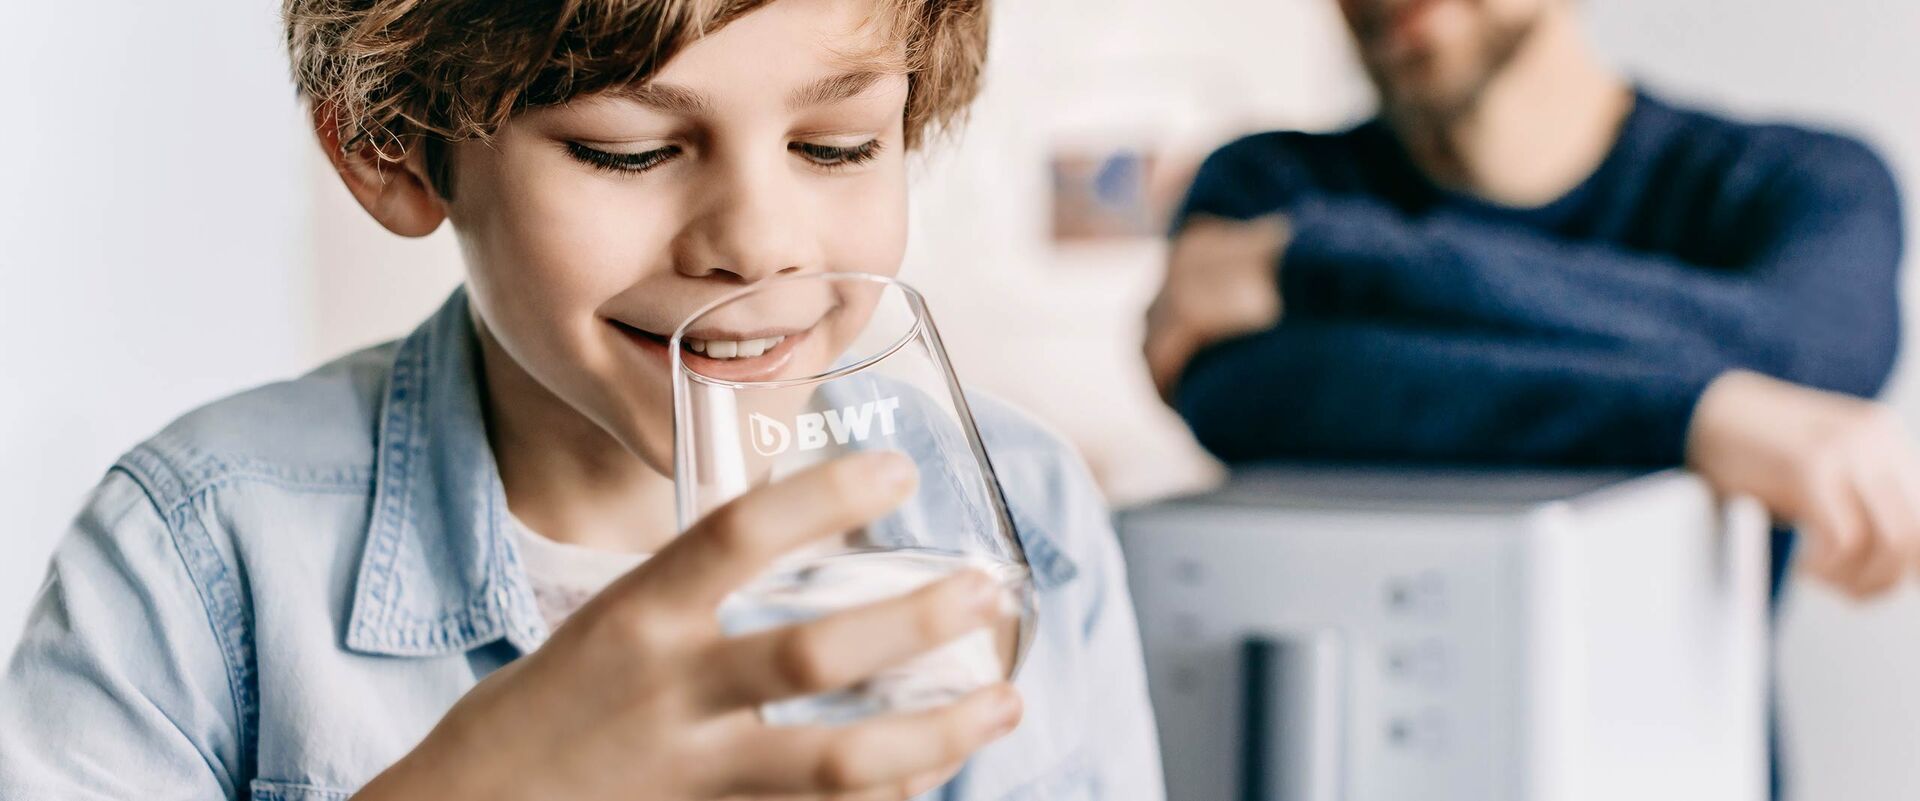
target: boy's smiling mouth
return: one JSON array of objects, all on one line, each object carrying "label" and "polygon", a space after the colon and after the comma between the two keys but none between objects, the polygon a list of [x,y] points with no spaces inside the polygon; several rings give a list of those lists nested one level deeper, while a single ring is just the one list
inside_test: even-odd
[{"label": "boy's smiling mouth", "polygon": [[[776,380],[793,377],[784,374],[795,350],[817,328],[817,324],[804,328],[790,327],[735,331],[707,330],[691,331],[682,339],[681,360],[695,374],[714,379],[743,382]],[[609,319],[610,323],[645,353],[664,362],[668,361],[668,336]]]}]

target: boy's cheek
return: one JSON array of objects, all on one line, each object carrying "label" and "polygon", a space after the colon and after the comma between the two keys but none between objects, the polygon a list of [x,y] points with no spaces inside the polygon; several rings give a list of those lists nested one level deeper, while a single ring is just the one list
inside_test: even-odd
[{"label": "boy's cheek", "polygon": [[830,244],[828,270],[856,271],[890,275],[897,273],[905,252],[907,237],[907,200],[904,176],[887,176],[886,180],[876,181],[836,199],[835,212],[822,219],[822,241]]},{"label": "boy's cheek", "polygon": [[663,262],[670,236],[671,209],[630,196],[597,199],[590,193],[569,192],[560,186],[534,189],[500,201],[498,215],[490,215],[484,230],[463,231],[470,269],[487,272],[495,284],[516,288],[526,302],[576,304],[591,309],[640,282]]},{"label": "boy's cheek", "polygon": [[586,171],[555,148],[542,147],[522,132],[501,136],[498,149],[462,149],[463,163],[457,162],[459,186],[451,215],[471,261],[475,256],[490,269],[505,271],[503,284],[514,279],[592,281],[611,292],[637,281],[636,269],[655,260],[646,257],[663,249],[676,199],[670,191],[636,191],[624,182]]}]

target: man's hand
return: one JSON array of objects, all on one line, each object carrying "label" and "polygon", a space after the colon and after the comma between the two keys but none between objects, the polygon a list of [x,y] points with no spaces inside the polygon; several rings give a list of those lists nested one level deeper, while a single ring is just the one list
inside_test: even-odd
[{"label": "man's hand", "polygon": [[1172,389],[1195,352],[1220,340],[1270,328],[1278,323],[1282,309],[1277,277],[1279,259],[1291,237],[1291,228],[1283,216],[1271,215],[1246,221],[1198,215],[1190,219],[1172,244],[1165,283],[1147,313],[1147,332],[1144,349],[1151,376],[1162,397],[1171,400]]},{"label": "man's hand", "polygon": [[1021,701],[1008,683],[984,688],[950,705],[918,713],[891,715],[844,726],[768,727],[754,713],[760,703],[847,688],[886,667],[1001,619],[1002,589],[991,577],[969,570],[906,595],[829,615],[807,623],[729,639],[718,629],[716,609],[724,597],[791,549],[877,518],[912,494],[913,464],[897,453],[868,453],[828,462],[742,496],[717,510],[581,608],[539,650],[493,673],[460,699],[418,747],[362,790],[359,799],[424,798],[694,801],[754,797],[898,801],[945,782],[974,750],[1011,730],[1021,717]]},{"label": "man's hand", "polygon": [[1754,495],[1777,516],[1798,525],[1809,544],[1799,559],[1802,568],[1858,599],[1884,593],[1920,564],[1920,470],[1909,431],[1885,405],[1848,396],[1811,389],[1746,371],[1730,371],[1712,382],[1697,404],[1688,436],[1687,463],[1720,490]]}]

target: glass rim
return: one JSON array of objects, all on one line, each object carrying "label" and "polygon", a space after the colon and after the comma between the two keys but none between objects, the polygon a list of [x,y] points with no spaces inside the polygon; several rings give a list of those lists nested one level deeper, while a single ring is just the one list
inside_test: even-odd
[{"label": "glass rim", "polygon": [[[675,329],[667,342],[675,378],[683,376],[704,385],[745,390],[778,389],[830,381],[864,369],[896,353],[920,334],[926,324],[924,297],[912,287],[894,277],[858,271],[829,271],[768,279],[732,291],[703,305],[687,316]],[[759,381],[733,381],[706,376],[686,367],[681,356],[683,338],[690,325],[713,310],[744,297],[773,287],[810,281],[839,281],[843,280],[879,284],[900,290],[914,312],[914,322],[895,341],[856,362],[802,377]]]}]

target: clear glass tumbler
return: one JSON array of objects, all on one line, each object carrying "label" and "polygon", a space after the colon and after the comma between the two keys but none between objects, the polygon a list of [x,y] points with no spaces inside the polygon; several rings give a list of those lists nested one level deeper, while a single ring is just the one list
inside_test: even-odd
[{"label": "clear glass tumbler", "polygon": [[712,510],[751,489],[839,455],[870,449],[893,449],[913,458],[921,479],[912,498],[884,518],[794,552],[722,603],[721,626],[731,636],[803,622],[843,609],[903,594],[963,568],[977,568],[1001,580],[1011,615],[1000,630],[981,629],[872,677],[848,690],[766,704],[760,714],[774,725],[842,724],[880,713],[914,711],[950,702],[975,689],[1013,676],[1033,634],[1035,607],[1026,556],[1010,519],[1001,489],[922,295],[894,278],[837,271],[772,279],[735,291],[692,314],[673,335],[676,500],[682,531]]}]

